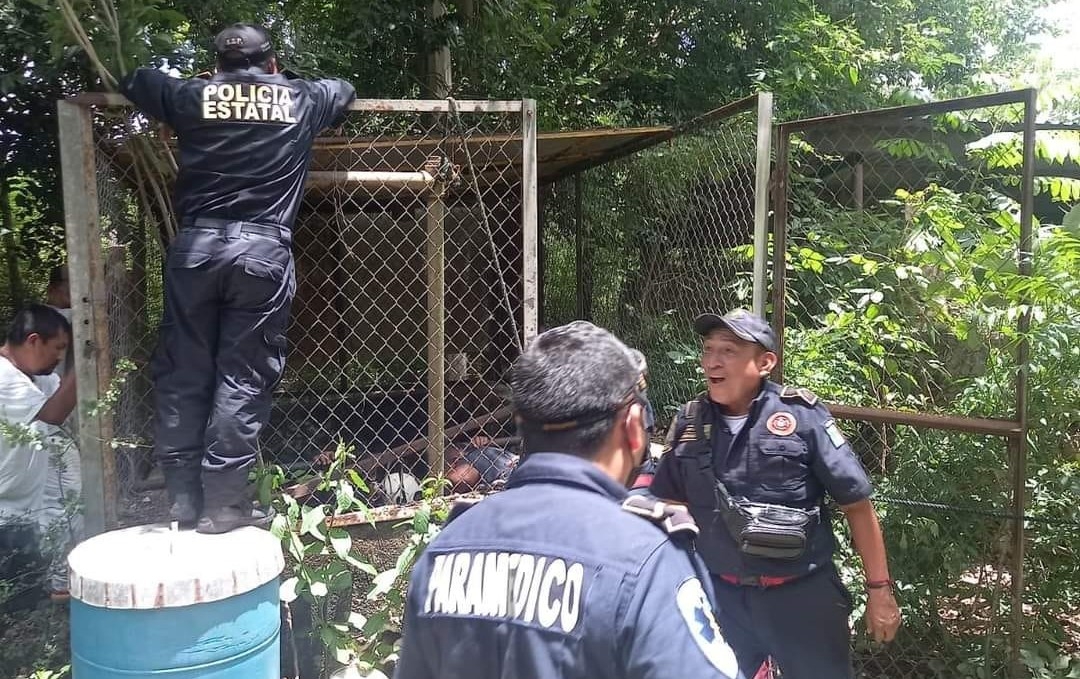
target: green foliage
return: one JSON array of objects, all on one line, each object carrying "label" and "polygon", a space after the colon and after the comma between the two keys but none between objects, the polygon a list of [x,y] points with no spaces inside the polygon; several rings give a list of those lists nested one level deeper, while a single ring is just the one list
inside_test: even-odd
[{"label": "green foliage", "polygon": [[[1065,677],[1080,671],[1061,646],[1069,643],[1063,620],[1080,610],[1080,594],[1071,565],[1080,553],[1076,529],[1043,522],[1080,522],[1074,499],[1077,488],[1077,438],[1080,428],[1080,282],[1080,241],[1072,225],[1034,224],[1030,276],[1019,267],[1020,211],[1004,172],[1016,172],[1023,156],[1015,134],[984,139],[994,127],[969,116],[938,121],[972,137],[962,156],[912,140],[890,139],[878,145],[900,164],[914,160],[937,169],[920,185],[895,190],[893,197],[862,210],[842,206],[824,180],[808,173],[794,176],[790,244],[786,254],[789,300],[785,379],[842,403],[990,417],[1013,416],[1018,343],[1023,339],[1030,344],[1029,393],[1030,431],[1026,513],[1041,522],[1028,524],[1025,651],[1023,659],[1032,677]],[[917,505],[883,505],[882,520],[910,629],[928,635],[920,641],[936,648],[951,648],[956,660],[925,671],[941,676],[980,676],[1002,664],[1010,602],[1007,573],[1011,558],[1011,480],[1008,449],[1002,440],[982,435],[845,423],[857,454],[878,474],[877,491],[884,498],[925,500],[984,512],[940,512]],[[1049,177],[1036,190],[1065,204],[1075,199],[1066,182]],[[796,167],[814,167],[812,146],[800,144]],[[1063,153],[1042,146],[1037,155],[1044,158]],[[855,566],[844,560],[851,582],[857,581]],[[1019,321],[1026,315],[1031,326],[1024,332]]]},{"label": "green foliage", "polygon": [[[256,487],[261,502],[273,505],[278,512],[270,531],[281,540],[291,570],[281,586],[281,600],[288,605],[301,597],[309,603],[313,618],[312,635],[318,639],[334,662],[356,669],[366,676],[378,676],[396,658],[398,633],[403,619],[406,587],[412,566],[424,548],[438,532],[447,512],[446,503],[438,499],[446,482],[427,478],[423,483],[423,499],[414,509],[410,518],[395,528],[406,530],[406,544],[390,568],[379,570],[368,555],[358,551],[349,532],[335,521],[346,514],[365,514],[374,526],[370,510],[358,496],[368,490],[367,485],[352,466],[354,450],[340,442],[327,470],[321,475],[315,493],[331,499],[325,504],[301,505],[290,495],[281,491],[286,476],[279,466],[262,467],[256,474]],[[369,618],[353,610],[340,620],[327,615],[329,601],[344,597],[346,601],[356,595],[354,587],[369,580],[370,584],[365,595],[377,608]]]}]

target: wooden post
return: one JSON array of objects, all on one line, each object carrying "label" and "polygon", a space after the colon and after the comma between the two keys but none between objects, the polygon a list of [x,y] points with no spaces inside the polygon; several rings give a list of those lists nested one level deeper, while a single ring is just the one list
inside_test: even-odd
[{"label": "wooden post", "polygon": [[[452,87],[451,57],[449,46],[445,43],[434,47],[428,56],[427,87],[432,99],[444,99],[448,97]],[[443,0],[432,0],[429,10],[429,16],[433,25],[437,25],[446,16],[446,7]]]},{"label": "wooden post", "polygon": [[442,187],[438,186],[426,201],[425,223],[426,229],[425,262],[425,275],[427,291],[427,388],[428,440],[427,455],[430,476],[442,476],[445,471],[445,353],[445,225],[446,207],[442,194]]},{"label": "wooden post", "polygon": [[73,317],[74,355],[78,394],[78,440],[81,458],[85,529],[88,537],[116,526],[117,506],[115,460],[111,444],[111,415],[91,407],[107,393],[112,370],[108,334],[107,298],[98,201],[94,138],[90,110],[65,100],[57,104],[65,217],[65,224]]},{"label": "wooden post", "polygon": [[772,379],[781,382],[783,378],[784,338],[786,322],[786,263],[789,159],[790,132],[784,124],[779,124],[775,130],[776,148],[776,160],[772,183],[773,197],[773,224],[772,311],[771,324],[777,336],[777,363],[772,373]]},{"label": "wooden post", "polygon": [[762,92],[757,94],[756,165],[755,181],[753,287],[752,305],[754,313],[764,318],[765,312],[768,269],[768,219],[773,99],[772,93]]},{"label": "wooden post", "polygon": [[537,198],[538,184],[537,165],[536,100],[526,99],[522,101],[522,131],[523,141],[522,172],[522,222],[523,248],[522,257],[523,299],[521,338],[523,345],[537,334],[538,326],[538,257]]},{"label": "wooden post", "polygon": [[593,245],[588,222],[585,218],[584,209],[585,171],[574,174],[574,223],[575,245],[575,319],[593,321],[593,286],[594,276]]}]

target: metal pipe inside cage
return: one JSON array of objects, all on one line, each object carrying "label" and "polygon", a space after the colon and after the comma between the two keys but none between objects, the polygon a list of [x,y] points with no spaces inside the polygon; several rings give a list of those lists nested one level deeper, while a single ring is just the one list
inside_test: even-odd
[{"label": "metal pipe inside cage", "polygon": [[424,191],[433,188],[438,179],[427,171],[405,172],[378,171],[310,171],[305,185],[309,187],[325,187],[358,184],[362,186],[374,185],[381,188],[394,189],[405,189],[417,191]]}]

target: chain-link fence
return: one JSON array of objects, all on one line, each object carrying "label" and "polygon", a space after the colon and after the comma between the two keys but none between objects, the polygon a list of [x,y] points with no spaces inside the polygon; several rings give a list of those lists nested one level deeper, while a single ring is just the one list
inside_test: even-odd
[{"label": "chain-link fence", "polygon": [[754,241],[756,224],[764,232],[767,218],[763,204],[756,214],[755,195],[766,193],[770,103],[765,110],[765,164],[759,162],[759,98],[753,95],[677,128],[666,142],[556,181],[543,189],[543,324],[549,328],[582,317],[607,328],[646,354],[650,375],[650,396],[661,410],[657,415],[664,425],[697,381],[697,340],[691,329],[691,319],[700,312],[752,305],[754,294]]},{"label": "chain-link fence", "polygon": [[[853,639],[857,676],[869,679],[916,677],[1006,677],[1013,636],[1011,613],[1013,599],[1014,531],[1008,446],[1002,437],[848,419],[840,422],[857,454],[872,476],[875,487],[875,501],[885,537],[891,575],[896,582],[895,594],[905,619],[895,642],[884,646],[873,642],[862,621],[866,601],[861,562],[856,558],[844,521],[837,524],[841,532],[840,573],[854,594]],[[972,450],[970,457],[947,454],[955,450]]]},{"label": "chain-link fence", "polygon": [[[1034,103],[1029,91],[781,124],[776,128],[770,254],[773,267],[770,316],[784,338],[783,382],[812,389],[827,400],[872,478],[905,622],[897,641],[884,647],[871,642],[862,626],[862,571],[845,534],[838,562],[856,600],[854,640],[858,677],[1025,677],[1025,668],[1058,662],[1078,641],[1068,637],[1069,621],[1080,615],[1080,602],[1054,601],[1053,590],[1070,589],[1072,541],[1059,539],[1076,522],[1057,485],[1054,496],[1028,477],[1027,376],[1030,336],[1027,291],[1054,289],[1054,284],[1031,279],[1033,216],[1040,219],[1043,259],[1049,256],[1053,227],[1067,210],[1056,197],[1076,194],[1058,180],[1033,177]],[[700,390],[699,341],[689,328],[695,313],[751,306],[754,197],[753,115],[747,109],[674,136],[669,142],[545,186],[542,205],[544,325],[585,317],[610,328],[648,354],[651,391],[664,423],[673,408]],[[1040,335],[1060,354],[1060,324],[1046,321]],[[1068,300],[1055,311],[1041,303],[1036,312],[1068,318]],[[1064,639],[1058,660],[1046,655],[1045,642]],[[1024,499],[1035,488],[1041,493],[1037,507]]]},{"label": "chain-link fence", "polygon": [[[1025,593],[1026,504],[1028,320],[1024,292],[1031,270],[1034,127],[1034,97],[1028,91],[787,123],[778,127],[774,203],[772,321],[785,339],[782,360],[784,381],[813,389],[832,403],[865,467],[872,474],[905,624],[895,644],[878,648],[857,628],[856,663],[864,677],[1022,677],[1021,652],[1032,629],[1057,623]],[[849,548],[841,563],[850,584],[861,581]]]},{"label": "chain-link fence", "polygon": [[[297,288],[288,335],[289,357],[261,443],[263,461],[280,465],[296,479],[320,474],[340,450],[348,451],[371,490],[369,503],[406,502],[419,496],[419,479],[446,471],[462,492],[493,483],[513,450],[512,427],[495,388],[526,337],[535,331],[535,205],[535,116],[532,102],[378,101],[358,101],[345,123],[317,140],[303,205],[294,230]],[[100,447],[107,526],[116,501],[120,504],[119,522],[161,518],[161,497],[136,492],[161,485],[153,460],[153,387],[148,368],[162,311],[162,255],[176,229],[168,198],[174,168],[170,140],[127,107],[84,98],[77,104],[67,103],[69,157],[65,162],[73,288],[85,376],[98,378],[80,391],[104,400],[101,417],[88,418],[83,448]],[[72,206],[81,193],[97,197],[78,210]]]}]

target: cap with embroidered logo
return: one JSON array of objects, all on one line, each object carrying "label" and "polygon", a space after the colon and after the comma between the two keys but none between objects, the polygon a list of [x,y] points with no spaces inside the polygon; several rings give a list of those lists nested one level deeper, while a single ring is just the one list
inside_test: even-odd
[{"label": "cap with embroidered logo", "polygon": [[742,340],[760,345],[768,351],[776,351],[777,343],[775,333],[771,327],[763,318],[743,309],[736,309],[722,316],[712,313],[701,314],[694,321],[694,329],[700,336],[706,336],[713,331],[719,329],[727,329]]},{"label": "cap with embroidered logo", "polygon": [[215,37],[214,44],[215,51],[219,58],[229,61],[258,61],[273,53],[273,47],[268,32],[263,27],[255,25],[238,23],[224,29]]}]

